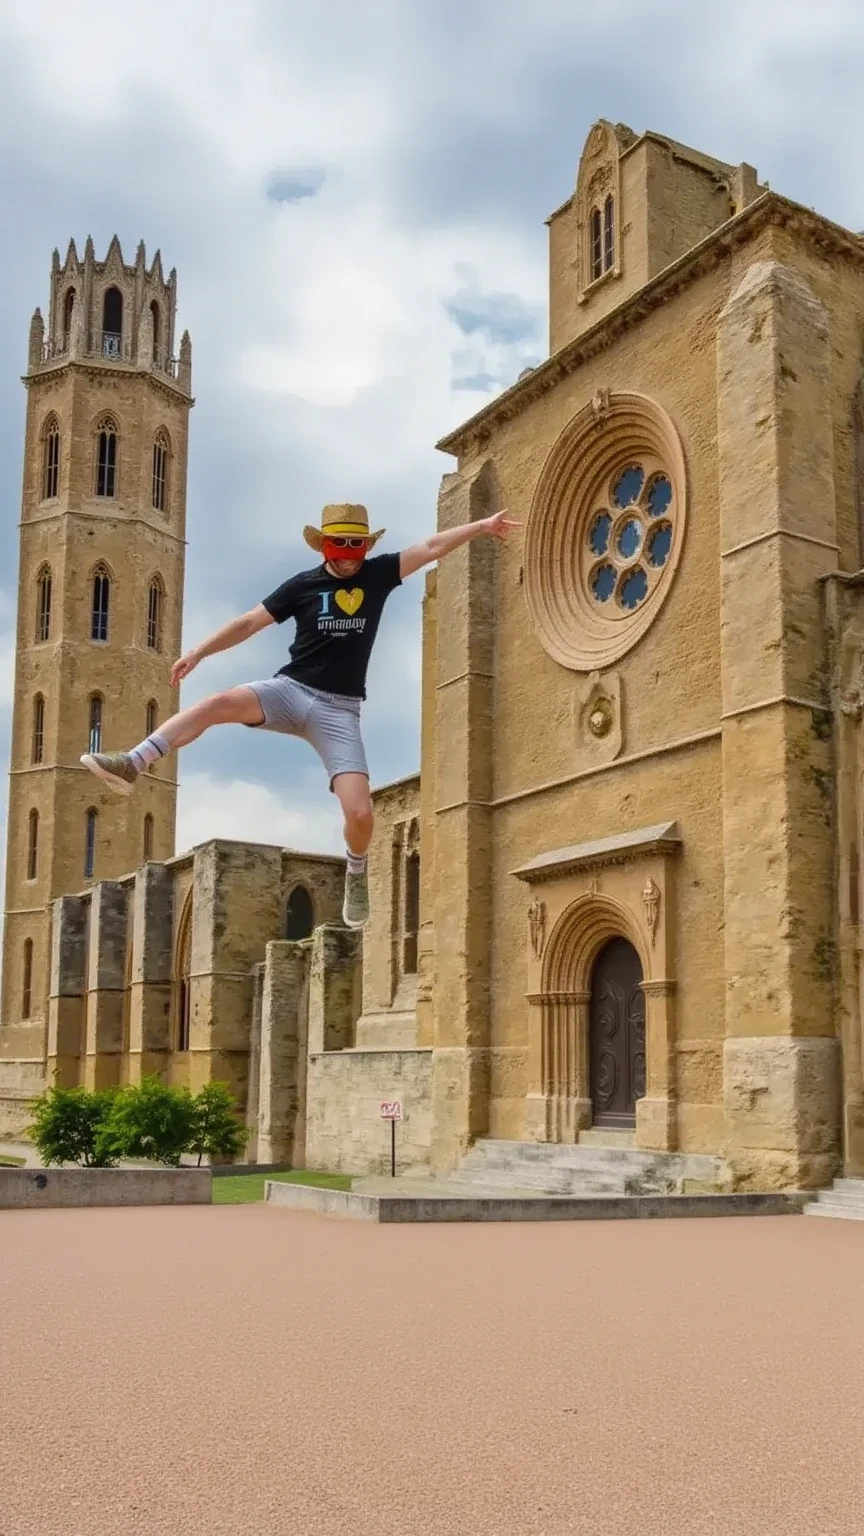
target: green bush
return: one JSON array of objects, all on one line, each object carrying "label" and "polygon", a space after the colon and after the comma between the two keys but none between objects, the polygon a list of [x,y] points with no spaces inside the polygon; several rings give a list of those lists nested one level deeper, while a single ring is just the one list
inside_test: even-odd
[{"label": "green bush", "polygon": [[233,1097],[227,1083],[212,1082],[205,1085],[193,1099],[194,1115],[192,1134],[186,1150],[197,1154],[200,1167],[203,1156],[235,1158],[241,1153],[248,1139],[248,1132],[237,1118]]},{"label": "green bush", "polygon": [[189,1149],[195,1123],[195,1102],[188,1090],[169,1086],[154,1077],[142,1079],[141,1084],[129,1086],[116,1095],[101,1133],[99,1144],[106,1154],[114,1158],[145,1159],[176,1167],[180,1165],[181,1154]]},{"label": "green bush", "polygon": [[91,1092],[83,1088],[51,1088],[32,1104],[33,1116],[30,1135],[45,1165],[75,1163],[88,1167],[113,1167],[122,1159],[144,1159],[178,1167],[183,1153],[197,1153],[199,1167],[204,1157],[237,1158],[246,1144],[248,1133],[237,1117],[234,1101],[227,1083],[207,1083],[194,1098],[187,1089],[168,1086],[152,1076],[135,1085]]},{"label": "green bush", "polygon": [[29,1133],[45,1165],[72,1163],[90,1167],[109,1167],[117,1164],[117,1156],[103,1140],[104,1128],[118,1094],[116,1088],[91,1092],[82,1088],[52,1087],[32,1103],[33,1119]]}]

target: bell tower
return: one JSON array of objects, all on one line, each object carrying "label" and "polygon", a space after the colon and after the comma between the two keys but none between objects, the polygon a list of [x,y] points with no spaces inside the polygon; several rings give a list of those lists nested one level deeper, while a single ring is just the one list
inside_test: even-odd
[{"label": "bell tower", "polygon": [[129,800],[118,798],[78,763],[82,751],[125,747],[139,740],[178,705],[169,674],[180,649],[184,570],[188,414],[191,407],[191,343],[185,331],[175,355],[176,272],[165,278],[158,252],[148,268],[142,242],[130,267],[115,236],[101,262],[89,237],[81,260],[72,241],[63,262],[54,250],[47,318],[37,309],[30,325],[19,569],[16,662],[10,769],[0,1037],[0,1129],[43,1083],[49,1048],[46,1036],[52,900],[174,854],[177,759],[154,765]]}]

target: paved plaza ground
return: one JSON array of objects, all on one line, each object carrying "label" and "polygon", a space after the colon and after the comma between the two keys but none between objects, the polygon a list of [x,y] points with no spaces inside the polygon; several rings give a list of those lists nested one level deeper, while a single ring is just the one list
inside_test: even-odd
[{"label": "paved plaza ground", "polygon": [[789,1217],[637,1222],[381,1227],[257,1206],[0,1213],[0,1536],[463,1536],[859,1536],[864,1526],[864,1224]]}]

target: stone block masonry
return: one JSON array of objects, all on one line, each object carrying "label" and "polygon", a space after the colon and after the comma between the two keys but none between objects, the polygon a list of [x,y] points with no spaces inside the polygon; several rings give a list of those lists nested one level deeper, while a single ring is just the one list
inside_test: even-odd
[{"label": "stone block masonry", "polygon": [[343,1051],[310,1055],[308,1063],[306,1153],[306,1166],[328,1172],[365,1173],[387,1173],[390,1169],[390,1126],[380,1118],[380,1101],[401,1099],[405,1119],[397,1125],[397,1173],[424,1171],[429,1167],[433,1128],[432,1083],[432,1052],[428,1049],[405,1050]]}]

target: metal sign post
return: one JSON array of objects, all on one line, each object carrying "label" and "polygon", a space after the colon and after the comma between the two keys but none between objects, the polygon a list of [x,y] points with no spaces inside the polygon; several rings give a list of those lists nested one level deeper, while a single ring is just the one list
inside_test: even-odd
[{"label": "metal sign post", "polygon": [[391,1130],[391,1177],[395,1178],[396,1174],[396,1122],[403,1119],[401,1101],[380,1101],[379,1110],[381,1118],[390,1122]]}]

